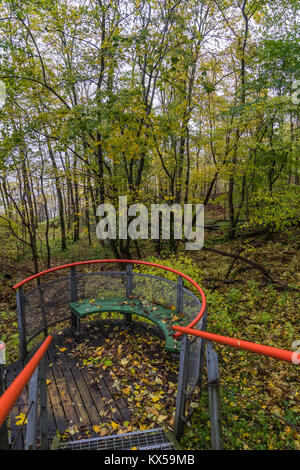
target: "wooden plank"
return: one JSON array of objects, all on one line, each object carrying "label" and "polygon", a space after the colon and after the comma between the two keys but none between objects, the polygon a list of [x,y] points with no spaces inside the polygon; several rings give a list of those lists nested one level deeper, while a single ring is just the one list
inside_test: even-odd
[{"label": "wooden plank", "polygon": [[[48,407],[48,427],[50,440],[56,435],[57,431],[62,435],[72,424],[80,429],[100,424],[105,420],[104,415],[105,411],[109,411],[112,420],[121,423],[130,419],[131,414],[126,401],[122,398],[114,399],[111,389],[112,385],[108,372],[100,369],[91,370],[87,367],[78,368],[78,358],[72,354],[73,349],[78,344],[87,340],[95,347],[105,343],[101,332],[97,327],[85,328],[81,336],[75,336],[70,328],[65,329],[63,335],[54,335],[54,339],[47,353],[47,363],[53,365],[47,368],[47,378],[49,382],[47,387]],[[28,392],[26,388],[11,413],[11,421],[15,424],[15,417],[21,412],[26,413],[28,401]],[[11,383],[22,369],[22,364],[16,363],[8,368],[8,383]],[[20,436],[17,448],[23,448],[23,437]],[[14,424],[13,435],[18,432],[18,428]],[[114,413],[110,412],[111,407],[115,409]],[[68,340],[74,340],[73,344]],[[66,350],[58,351],[65,348]]]},{"label": "wooden plank", "polygon": [[[80,369],[77,365],[77,358],[71,356],[71,348],[70,343],[65,343],[62,335],[58,339],[59,343],[58,344],[61,349],[66,347],[67,351],[63,353],[64,372],[69,388],[73,388],[73,400],[79,409],[78,412],[80,414],[79,421],[82,424],[97,425],[101,420],[101,414],[105,408],[100,393],[96,394],[92,394],[91,391],[90,384],[93,379],[92,375],[89,375],[86,367]],[[76,386],[78,390],[74,390]]]},{"label": "wooden plank", "polygon": [[[128,421],[131,416],[127,403],[124,398],[120,398],[116,400],[111,396],[110,390],[113,383],[110,379],[108,373],[105,371],[101,371],[102,379],[100,379],[100,391],[102,395],[108,400],[113,400],[115,403],[118,411],[119,409],[120,417],[116,416],[117,419],[121,421]],[[95,347],[99,347],[98,340],[94,337],[99,333],[93,329],[90,335],[90,340]]]},{"label": "wooden plank", "polygon": [[[92,393],[94,395],[99,392],[105,405],[109,404],[117,410],[113,415],[113,419],[120,422],[126,421],[130,419],[131,415],[130,411],[126,402],[122,397],[116,400],[113,397],[111,393],[111,387],[112,383],[109,379],[109,377],[107,373],[99,368],[99,372],[102,376],[102,378],[98,377],[100,376],[95,377],[97,369],[92,372],[86,367],[81,369],[81,373],[86,375],[86,380],[89,380],[89,383],[96,378],[100,380]],[[79,343],[87,338],[96,348],[104,344],[104,339],[100,330],[97,327],[97,331],[92,325],[91,327],[85,329],[80,337],[74,335],[72,339],[77,343]]]},{"label": "wooden plank", "polygon": [[[70,371],[70,377],[73,375],[72,379],[77,386],[78,387],[79,395],[81,403],[82,411],[84,411],[88,417],[87,423],[91,425],[95,425],[100,423],[101,418],[97,408],[91,395],[84,379],[79,369],[75,365]],[[99,395],[98,399],[99,403],[102,399]]]},{"label": "wooden plank", "polygon": [[[64,371],[66,379],[70,393],[78,418],[77,422],[81,425],[91,425],[92,422],[90,418],[94,409],[94,405],[90,399],[87,403],[85,402],[90,398],[84,395],[82,391],[83,387],[83,379],[80,374],[76,374],[73,377],[73,369],[75,368],[69,369],[65,368]],[[91,408],[89,411],[89,406]],[[96,415],[98,416],[98,412]]]},{"label": "wooden plank", "polygon": [[[83,398],[83,401],[88,414],[93,425],[97,424],[101,421],[101,417],[105,411],[105,407],[99,387],[95,381],[95,375],[86,367],[81,368],[77,365],[79,360],[75,357],[70,357],[71,349],[70,343],[66,343],[65,346],[68,350],[68,354],[66,354],[66,360],[67,364],[71,367],[71,372],[73,375],[76,382],[80,376],[79,382],[84,381],[85,385],[81,388],[80,393]],[[90,411],[95,408],[96,412]],[[79,342],[76,336],[77,343]],[[75,338],[73,343],[76,343]]]},{"label": "wooden plank", "polygon": [[73,398],[70,394],[68,388],[64,375],[60,367],[61,358],[57,355],[56,346],[58,345],[53,342],[52,365],[51,369],[53,374],[53,376],[57,389],[60,401],[61,406],[62,406],[67,423],[72,425],[78,422],[78,418],[74,407]]},{"label": "wooden plank", "polygon": [[[103,418],[102,417],[105,410],[105,405],[98,385],[95,382],[95,385],[91,385],[92,381],[94,384],[94,376],[86,368],[79,370],[84,380],[90,396],[91,397],[92,405],[97,411],[97,421],[96,423],[92,417],[91,418],[93,424],[99,424]],[[75,368],[73,371],[76,374]],[[88,409],[89,415],[90,413]]]},{"label": "wooden plank", "polygon": [[[90,384],[92,381],[95,382],[95,371],[91,372],[87,367],[80,368],[76,365],[77,366],[72,368],[72,371],[76,376],[79,372],[84,379],[89,389],[89,394],[92,400],[98,411],[99,415],[97,419],[97,424],[99,424],[99,416],[101,419],[101,412],[105,411],[107,403],[110,403],[117,411],[111,416],[114,420],[122,422],[123,418],[126,421],[128,418],[124,418],[120,412],[119,409],[112,396],[109,389],[106,384],[104,378],[96,377],[100,381],[95,383],[95,387],[91,389]],[[96,342],[95,347],[99,347],[100,344],[103,344],[103,339],[101,336],[100,343]],[[90,341],[92,336],[93,331],[90,329],[88,337]],[[80,340],[76,335],[73,339],[79,344]],[[87,338],[87,333],[85,333],[82,339]],[[99,368],[99,373],[104,374]],[[128,409],[126,416],[128,417]]]},{"label": "wooden plank", "polygon": [[[53,409],[51,405],[50,393],[49,392],[49,388],[47,385],[47,418],[48,430],[48,434],[49,440],[53,440],[52,439],[56,434],[57,428],[54,414]],[[40,433],[40,422],[38,422],[38,430]],[[48,379],[48,375],[47,373],[47,377]]]},{"label": "wooden plank", "polygon": [[[47,387],[49,400],[49,405],[52,409],[56,426],[56,428],[59,433],[63,433],[67,428],[68,426],[63,407],[62,406],[58,389],[56,385],[55,378],[53,374],[52,367],[48,369],[47,377],[50,382],[49,382]],[[51,345],[48,351],[48,358],[49,364],[53,363],[53,352],[50,350],[54,347]]]}]

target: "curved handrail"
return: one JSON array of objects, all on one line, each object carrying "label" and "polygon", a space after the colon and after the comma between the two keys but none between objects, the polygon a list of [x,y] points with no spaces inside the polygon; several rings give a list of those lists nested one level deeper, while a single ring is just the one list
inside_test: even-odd
[{"label": "curved handrail", "polygon": [[16,401],[31,378],[35,371],[39,365],[43,357],[47,351],[52,341],[52,336],[48,336],[41,346],[32,358],[25,367],[0,398],[0,427],[2,426],[5,420],[8,416]]},{"label": "curved handrail", "polygon": [[298,365],[300,364],[300,353],[290,351],[268,346],[260,344],[223,336],[203,331],[193,329],[186,327],[182,327],[175,325],[171,328],[183,334],[188,334],[203,338],[208,340],[229,346],[259,354],[271,357]]},{"label": "curved handrail", "polygon": [[[106,260],[99,260],[85,261],[73,263],[52,268],[37,274],[33,275],[14,286],[13,289],[16,290],[31,281],[53,272],[68,268],[85,265],[92,264],[114,263],[131,264],[136,264],[149,266],[154,267],[165,270],[182,277],[195,287],[201,296],[201,309],[194,319],[187,327],[192,328],[200,321],[204,314],[206,309],[206,298],[204,293],[201,287],[190,277],[184,274],[177,270],[161,265],[154,263],[144,261],[134,260],[127,260],[110,259]],[[174,334],[175,339],[183,335],[182,333],[179,332]]]}]

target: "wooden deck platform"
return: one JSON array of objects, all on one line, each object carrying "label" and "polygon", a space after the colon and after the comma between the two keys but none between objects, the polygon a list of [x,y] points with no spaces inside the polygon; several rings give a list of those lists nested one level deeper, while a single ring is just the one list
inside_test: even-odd
[{"label": "wooden deck platform", "polygon": [[[117,423],[129,422],[133,415],[128,406],[127,397],[117,396],[113,391],[113,381],[110,376],[109,369],[105,370],[94,369],[89,367],[81,367],[78,358],[74,353],[74,347],[85,344],[87,340],[97,348],[104,344],[110,329],[115,329],[117,324],[122,328],[126,328],[124,321],[112,319],[108,325],[106,320],[105,330],[106,336],[102,335],[105,320],[96,320],[85,325],[81,334],[77,336],[69,327],[54,335],[53,341],[47,353],[47,363],[48,419],[49,443],[57,433],[63,435],[71,431],[69,437],[74,439],[72,428],[77,430],[76,439],[78,434],[82,437],[97,437],[92,428],[101,424],[108,404],[113,411],[112,420]],[[10,417],[11,442],[14,443],[14,449],[24,449],[25,425],[22,430],[15,424],[20,413],[26,415],[28,407],[28,390],[25,389],[12,411]],[[7,367],[7,386],[11,383],[22,369],[24,365],[19,361]],[[155,335],[161,336],[159,329],[153,326]],[[144,326],[133,324],[130,328],[140,329]]]}]

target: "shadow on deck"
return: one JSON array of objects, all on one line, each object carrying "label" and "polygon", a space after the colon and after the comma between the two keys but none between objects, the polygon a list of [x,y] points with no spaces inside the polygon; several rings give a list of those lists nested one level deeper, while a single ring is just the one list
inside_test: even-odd
[{"label": "shadow on deck", "polygon": [[[163,350],[163,339],[156,339],[153,335],[162,338],[162,334],[158,328],[149,324],[133,322],[128,328],[122,320],[99,320],[85,323],[82,333],[78,336],[68,327],[53,336],[53,341],[47,353],[47,373],[48,427],[50,444],[57,432],[66,439],[80,439],[119,433],[139,429],[143,421],[148,429],[157,423],[157,418],[164,415],[155,400],[159,393],[164,394],[164,400],[169,405],[165,413],[171,420],[160,422],[170,426],[176,398],[178,360]],[[14,449],[23,449],[26,426],[21,429],[16,424],[18,415],[26,415],[28,408],[28,389],[24,389],[10,415],[11,442],[14,443]],[[7,385],[10,385],[25,365],[19,361],[7,367]],[[143,351],[138,349],[134,354],[134,334],[140,335],[144,344],[147,357],[143,357]],[[120,336],[119,348],[120,354],[113,363],[109,358],[118,354],[115,348],[111,353],[110,346],[118,336]],[[95,352],[103,349],[108,351],[108,360],[97,361],[97,357],[88,357]],[[130,366],[132,358],[137,362],[140,354],[140,363],[136,370]],[[145,420],[142,413],[136,415],[136,406],[141,407],[145,414]],[[153,385],[158,386],[157,395],[153,396]],[[143,386],[150,388],[150,392],[141,393]],[[140,393],[146,396],[145,404],[139,397]],[[158,379],[157,370],[162,371],[162,380]],[[115,365],[123,359],[123,366],[119,368]],[[126,362],[129,356],[128,373],[126,373]]]}]

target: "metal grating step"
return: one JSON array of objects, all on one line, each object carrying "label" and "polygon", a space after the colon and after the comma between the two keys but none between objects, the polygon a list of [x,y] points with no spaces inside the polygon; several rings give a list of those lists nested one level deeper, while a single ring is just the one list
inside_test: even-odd
[{"label": "metal grating step", "polygon": [[160,428],[149,430],[141,431],[111,436],[102,437],[90,439],[67,442],[59,445],[59,450],[134,450],[142,450],[161,449],[170,450],[175,449],[175,443],[169,440],[168,436],[164,429]]}]

